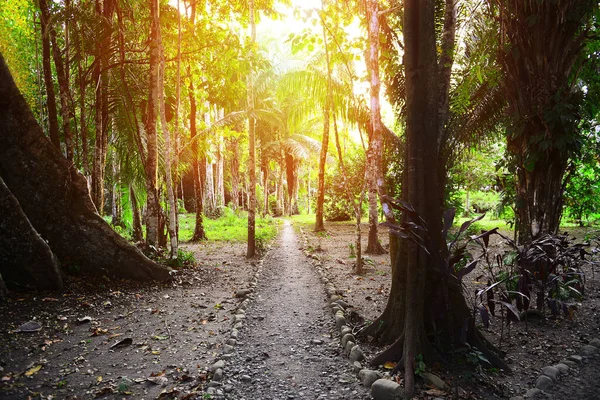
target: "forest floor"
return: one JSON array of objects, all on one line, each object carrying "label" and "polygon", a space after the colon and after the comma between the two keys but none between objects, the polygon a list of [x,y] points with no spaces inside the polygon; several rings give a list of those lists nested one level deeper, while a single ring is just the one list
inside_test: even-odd
[{"label": "forest floor", "polygon": [[[173,282],[161,285],[71,276],[65,293],[11,293],[6,301],[0,304],[0,399],[113,399],[130,398],[141,399],[170,398],[187,399],[223,397],[231,399],[369,399],[368,390],[361,386],[341,348],[323,287],[311,265],[317,259],[346,301],[366,320],[374,320],[384,310],[391,281],[388,255],[368,256],[364,275],[355,275],[349,245],[354,242],[354,226],[341,223],[326,224],[327,233],[315,234],[309,225],[294,223],[292,227],[285,225],[281,234],[263,259],[246,260],[246,244],[215,242],[183,245],[195,254],[199,265],[181,271]],[[559,318],[513,324],[500,343],[499,322],[494,320],[486,334],[491,341],[507,353],[506,360],[513,371],[512,376],[482,368],[431,366],[425,368],[459,389],[459,398],[497,399],[520,395],[534,384],[541,367],[554,364],[600,335],[600,278],[589,273],[584,301],[579,304],[573,320]],[[600,363],[598,357],[590,359],[551,390],[546,398],[557,399],[573,398],[590,399],[600,393]],[[233,348],[226,344],[241,300],[235,293],[248,287],[258,272],[259,280],[246,312],[245,323]],[[212,364],[229,352],[222,381],[210,383]],[[435,391],[419,382],[419,399],[451,398],[451,394]],[[379,349],[363,345],[368,361]],[[37,332],[17,332],[27,321]],[[381,230],[381,242],[387,246],[387,233]],[[208,385],[213,385],[212,397],[207,394]]]},{"label": "forest floor", "polygon": [[[572,319],[560,316],[517,322],[503,329],[499,319],[492,318],[489,329],[481,329],[492,343],[506,354],[505,360],[512,370],[512,374],[505,374],[494,369],[476,368],[472,365],[426,366],[426,370],[435,373],[452,386],[460,388],[458,398],[503,399],[523,395],[527,389],[534,387],[542,367],[555,364],[572,354],[577,354],[581,348],[595,338],[600,338],[600,271],[594,271],[589,266],[583,269],[586,275],[586,288],[583,300],[575,303],[576,309]],[[391,272],[388,254],[378,255],[363,255],[366,261],[364,274],[358,276],[353,270],[355,261],[350,248],[355,239],[355,225],[347,223],[328,223],[326,233],[314,233],[311,224],[304,224],[302,231],[311,254],[322,263],[327,275],[336,285],[344,299],[365,320],[372,321],[380,315],[386,306],[391,284]],[[541,398],[562,399],[600,399],[600,360],[597,356],[584,361],[583,365],[546,392]],[[474,301],[474,293],[487,284],[476,279],[484,274],[482,263],[465,278],[467,302]],[[489,251],[492,259],[506,251],[508,247],[496,236],[490,240]],[[592,228],[569,228],[568,232],[580,242]],[[387,229],[380,229],[379,238],[384,248],[389,247]],[[367,359],[374,357],[381,349],[372,346],[366,354]],[[366,248],[366,235],[369,227],[362,225],[363,249]],[[445,396],[429,396],[423,391],[419,398],[426,399]],[[470,251],[477,253],[478,249],[474,247]],[[508,231],[503,233],[512,236]]]}]

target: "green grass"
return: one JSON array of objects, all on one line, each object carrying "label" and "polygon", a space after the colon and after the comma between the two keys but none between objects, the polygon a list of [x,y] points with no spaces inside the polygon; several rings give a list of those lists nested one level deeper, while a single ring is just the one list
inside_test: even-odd
[{"label": "green grass", "polygon": [[[243,242],[247,241],[248,234],[247,215],[245,212],[238,215],[230,209],[226,208],[223,216],[217,219],[204,218],[204,226],[207,237],[211,241],[224,241]],[[258,241],[269,241],[275,237],[277,233],[277,227],[278,221],[268,216],[266,218],[256,218],[256,237]],[[179,237],[181,241],[187,241],[191,239],[193,235],[195,226],[195,214],[191,213],[179,214]]]},{"label": "green grass", "polygon": [[[485,231],[493,229],[497,227],[500,231],[505,232],[512,232],[512,228],[505,223],[507,222],[503,219],[492,219],[491,215],[486,213],[486,216],[481,220],[474,223],[477,229],[485,230]],[[477,217],[463,217],[455,218],[454,227],[459,228],[463,223]]]},{"label": "green grass", "polygon": [[315,214],[301,214],[299,215],[295,215],[285,218],[295,223],[300,224],[314,229],[315,219],[316,218]]}]

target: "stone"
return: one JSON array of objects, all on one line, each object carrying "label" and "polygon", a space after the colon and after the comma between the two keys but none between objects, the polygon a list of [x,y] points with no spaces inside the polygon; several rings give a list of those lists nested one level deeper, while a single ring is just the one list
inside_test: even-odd
[{"label": "stone", "polygon": [[371,389],[371,394],[374,400],[399,400],[404,398],[404,392],[401,386],[395,382],[387,379],[378,379],[372,384]]},{"label": "stone", "polygon": [[441,390],[449,390],[450,388],[451,387],[438,376],[434,374],[426,372],[425,372],[421,374],[421,376],[426,384],[434,387]]},{"label": "stone", "polygon": [[575,361],[566,359],[564,359],[560,361],[559,364],[567,365],[569,368],[576,367],[577,365],[577,363]]},{"label": "stone", "polygon": [[360,346],[356,345],[351,349],[349,357],[351,361],[362,361],[364,358],[364,354]]},{"label": "stone", "polygon": [[594,339],[592,339],[589,343],[589,345],[596,346],[594,347],[600,348],[600,339],[596,338]]},{"label": "stone", "polygon": [[233,328],[230,334],[230,337],[237,340],[238,338],[239,333],[238,329],[234,328],[234,330]]},{"label": "stone", "polygon": [[349,333],[343,335],[341,341],[342,346],[345,347],[345,346],[348,341],[352,341],[354,342],[356,340],[353,334]]},{"label": "stone", "polygon": [[252,291],[248,289],[241,289],[236,292],[235,295],[238,298],[243,298],[250,294]]},{"label": "stone", "polygon": [[340,300],[335,301],[335,304],[339,305],[342,309],[344,309],[348,308],[348,304],[343,300],[340,299]]},{"label": "stone", "polygon": [[209,387],[206,391],[207,394],[211,395],[211,396],[216,394],[216,388],[212,387]]},{"label": "stone", "polygon": [[578,355],[570,355],[568,358],[568,360],[570,360],[578,364],[581,364],[583,360],[582,356]]},{"label": "stone", "polygon": [[220,368],[219,368],[214,371],[212,380],[218,382],[222,380],[223,378],[223,370]]},{"label": "stone", "polygon": [[546,376],[551,378],[553,382],[556,382],[558,377],[560,373],[559,369],[556,368],[552,366],[547,366],[542,368],[542,373]]},{"label": "stone", "polygon": [[338,300],[340,300],[340,297],[338,295],[334,294],[333,293],[330,297],[330,303],[332,303]]},{"label": "stone", "polygon": [[382,378],[382,374],[380,372],[372,370],[367,369],[363,369],[359,371],[358,375],[361,382],[365,387],[370,388],[375,381]]},{"label": "stone", "polygon": [[352,364],[353,369],[355,373],[358,373],[363,369],[361,363],[358,361],[354,361]]},{"label": "stone", "polygon": [[592,356],[597,353],[598,349],[598,348],[592,345],[587,345],[583,346],[579,353],[580,353],[581,356],[585,356],[588,357]]},{"label": "stone", "polygon": [[349,333],[352,333],[352,329],[349,326],[345,325],[343,326],[342,326],[340,330],[341,332],[342,338],[345,334]]},{"label": "stone", "polygon": [[246,382],[247,383],[251,381],[251,377],[248,375],[242,375],[240,378],[242,382]]},{"label": "stone", "polygon": [[237,340],[232,338],[228,338],[230,339],[227,339],[225,343],[228,345],[233,346],[237,343]]},{"label": "stone", "polygon": [[547,376],[543,375],[540,375],[536,381],[535,387],[539,389],[544,391],[551,387],[553,384],[553,379]]},{"label": "stone", "polygon": [[225,385],[223,389],[225,393],[229,393],[233,391],[234,388],[233,385],[227,384],[229,385]]},{"label": "stone", "polygon": [[562,363],[559,363],[553,366],[558,369],[561,374],[565,374],[568,373],[569,369],[570,369],[569,366]]},{"label": "stone", "polygon": [[232,353],[234,351],[234,347],[230,345],[226,344],[224,345],[223,346],[223,353],[226,354]]},{"label": "stone", "polygon": [[324,343],[324,341],[320,339],[312,339],[311,343],[315,345],[320,345]]},{"label": "stone", "polygon": [[352,349],[356,344],[352,341],[348,341],[346,344],[345,348],[344,346],[346,356],[347,355],[348,357]]},{"label": "stone", "polygon": [[223,360],[217,360],[210,368],[210,372],[214,373],[217,369],[221,369],[225,367],[225,361]]},{"label": "stone", "polygon": [[535,397],[537,394],[541,393],[541,390],[537,388],[532,388],[528,390],[527,391],[524,396],[526,399]]},{"label": "stone", "polygon": [[335,316],[335,321],[336,327],[337,329],[341,329],[342,326],[346,325],[346,319],[343,314],[339,311],[338,311]]}]

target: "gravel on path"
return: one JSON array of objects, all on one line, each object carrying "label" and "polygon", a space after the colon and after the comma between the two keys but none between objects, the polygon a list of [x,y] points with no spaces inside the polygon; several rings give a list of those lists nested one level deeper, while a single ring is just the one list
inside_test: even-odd
[{"label": "gravel on path", "polygon": [[240,339],[224,370],[222,385],[224,397],[237,400],[266,399],[370,399],[369,390],[361,386],[349,360],[343,355],[339,335],[335,329],[322,284],[302,252],[295,233],[287,221],[278,242],[265,258],[259,284],[246,313],[246,323],[240,331]]}]

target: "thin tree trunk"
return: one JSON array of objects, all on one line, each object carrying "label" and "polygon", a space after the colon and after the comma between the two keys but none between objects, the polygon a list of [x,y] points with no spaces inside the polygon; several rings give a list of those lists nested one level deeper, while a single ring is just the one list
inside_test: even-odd
[{"label": "thin tree trunk", "polygon": [[[324,117],[323,120],[323,134],[319,159],[318,186],[315,227],[315,231],[325,231],[324,222],[324,212],[325,178],[325,173],[327,154],[329,142],[330,117],[331,111],[332,74],[329,50],[327,33],[324,20],[322,22],[322,30],[327,70],[327,92],[323,110]],[[325,0],[322,0],[322,9],[324,9]]]},{"label": "thin tree trunk", "polygon": [[167,192],[168,216],[168,231],[171,245],[170,254],[170,259],[176,259],[178,254],[178,240],[176,226],[176,219],[177,207],[174,195],[172,173],[172,149],[171,136],[166,119],[164,84],[164,79],[165,63],[163,50],[161,47],[161,56],[159,74],[158,93],[160,116],[162,131],[165,142],[165,175]]},{"label": "thin tree trunk", "polygon": [[[256,225],[255,219],[256,207],[256,153],[255,133],[256,121],[254,115],[254,80],[253,76],[254,70],[254,65],[251,65],[248,80],[248,100],[249,122],[249,157],[248,164],[249,183],[248,220],[248,235],[247,252],[246,256],[250,258],[254,257],[256,253],[255,233]],[[251,39],[250,46],[254,46],[256,39],[255,8],[255,0],[250,0],[250,17]],[[251,54],[254,52],[251,49]]]},{"label": "thin tree trunk", "polygon": [[134,189],[132,184],[130,182],[129,186],[130,200],[132,209],[133,223],[133,241],[137,243],[144,241],[143,234],[143,230],[141,218],[141,214],[139,208],[138,203]]},{"label": "thin tree trunk", "polygon": [[160,4],[159,0],[149,0],[151,21],[150,32],[150,61],[149,82],[148,91],[149,91],[145,125],[147,139],[146,178],[147,201],[146,212],[146,241],[149,246],[157,246],[159,242],[159,216],[160,210],[157,183],[158,162],[157,159],[157,142],[156,115],[158,103],[158,87],[161,39],[159,12]]},{"label": "thin tree trunk", "polygon": [[[222,212],[222,207],[225,206],[224,176],[224,162],[223,141],[223,137],[217,137],[217,148],[215,170],[215,201],[216,207],[221,215]],[[225,116],[221,115],[220,114],[219,119],[221,119]]]},{"label": "thin tree trunk", "polygon": [[240,207],[240,201],[239,178],[240,173],[239,170],[239,139],[233,139],[228,143],[230,143],[231,159],[231,183],[232,187],[231,189],[232,203],[234,210]]},{"label": "thin tree trunk", "polygon": [[380,33],[378,12],[379,14],[378,0],[368,0],[367,5],[368,34],[369,48],[368,69],[370,73],[370,114],[371,136],[369,142],[369,147],[367,153],[367,169],[366,178],[368,186],[369,218],[369,225],[368,242],[365,253],[372,254],[383,254],[385,251],[380,243],[378,235],[378,202],[379,186],[383,186],[383,180],[381,168],[381,163],[383,147],[382,134],[382,127],[379,96],[380,90],[379,65],[379,33]]},{"label": "thin tree trunk", "polygon": [[42,62],[46,92],[48,116],[48,126],[50,139],[56,148],[60,150],[60,140],[58,128],[58,124],[56,100],[50,60],[51,56],[49,27],[50,19],[47,0],[40,0],[39,4],[41,12],[41,18],[40,16],[42,35]]},{"label": "thin tree trunk", "polygon": [[74,157],[71,128],[72,115],[69,101],[70,95],[70,91],[67,73],[63,61],[56,39],[56,33],[53,27],[49,26],[49,32],[50,38],[59,86],[59,94],[61,106],[61,111],[64,139],[66,150],[66,155],[70,165],[73,166]]},{"label": "thin tree trunk", "polygon": [[86,80],[83,72],[83,68],[82,64],[84,59],[85,52],[83,34],[83,24],[80,22],[78,53],[79,51],[78,64],[79,98],[79,120],[81,136],[81,145],[82,152],[81,157],[84,176],[88,179],[90,178],[89,154],[88,145],[88,130],[86,118],[86,109],[85,105],[86,89]]}]

